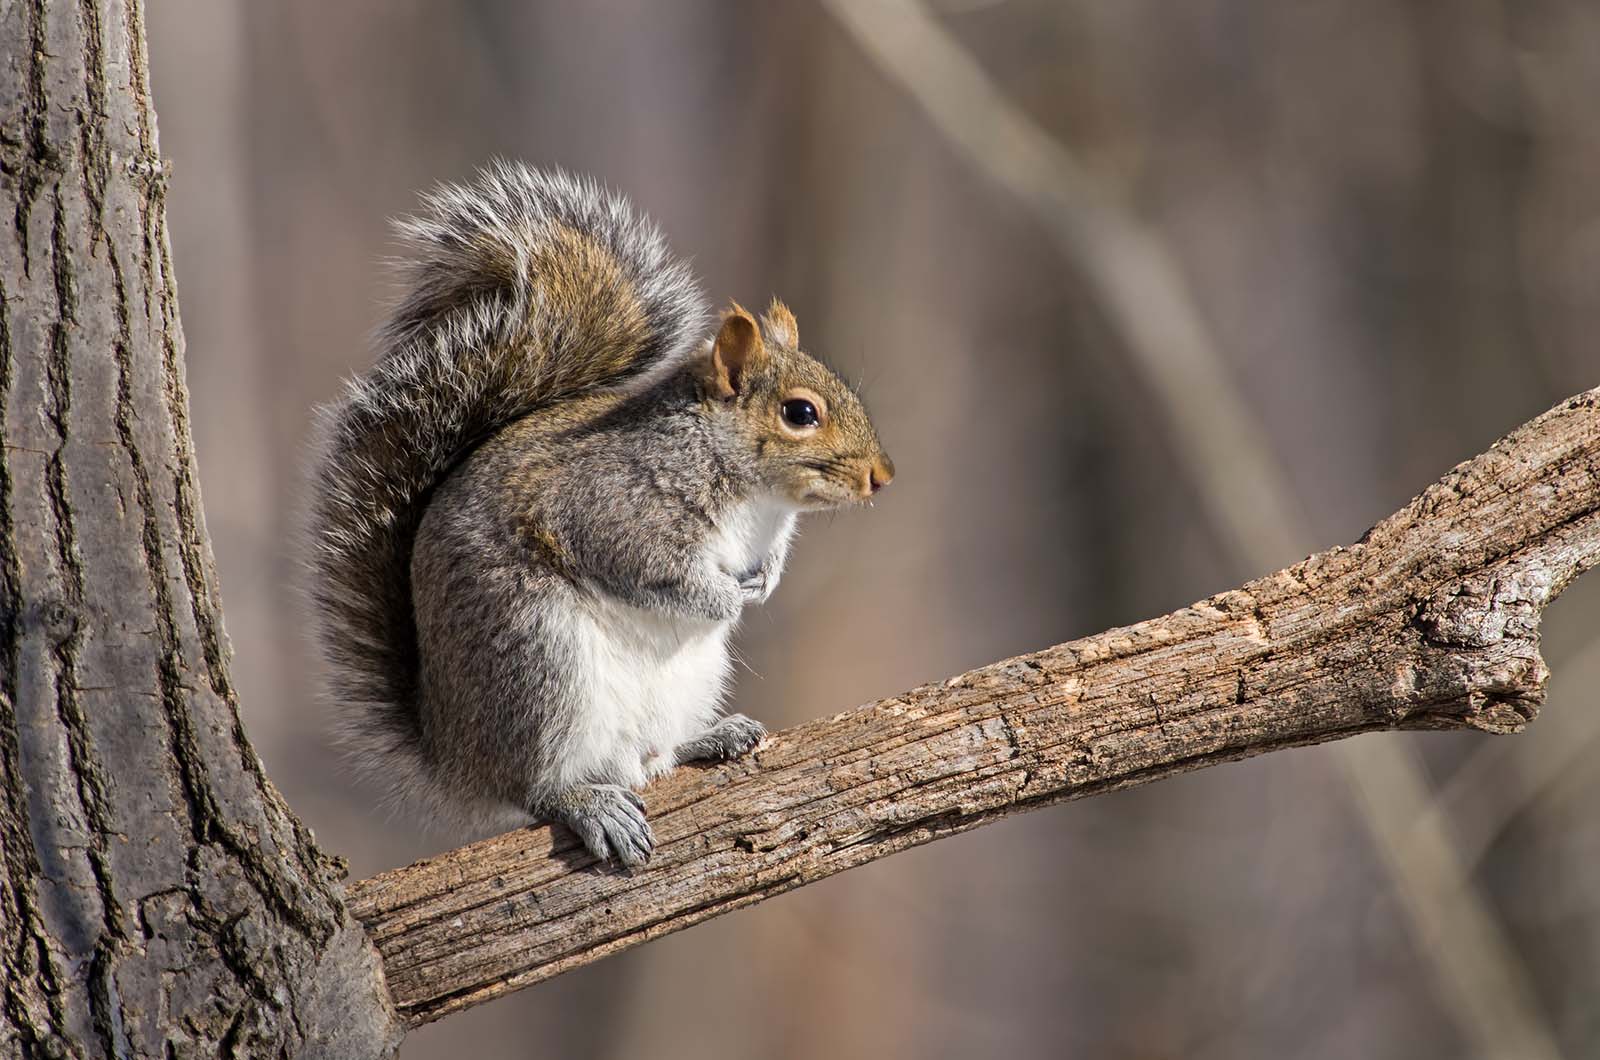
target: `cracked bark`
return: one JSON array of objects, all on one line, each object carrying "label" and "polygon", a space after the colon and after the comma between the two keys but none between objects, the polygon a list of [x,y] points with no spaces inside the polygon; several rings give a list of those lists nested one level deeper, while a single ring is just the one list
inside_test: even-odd
[{"label": "cracked bark", "polygon": [[514,832],[352,885],[348,902],[379,948],[395,1003],[410,1024],[420,1024],[860,864],[1027,809],[1113,790],[1252,755],[1387,729],[1520,730],[1536,713],[1548,674],[1539,653],[1540,613],[1570,580],[1600,560],[1600,389],[1565,402],[1456,469],[1350,547],[1335,549],[1172,614],[1012,659],[774,735],[746,760],[712,768],[678,770],[645,792],[658,844],[650,866],[629,876],[598,870],[569,837],[544,826]]},{"label": "cracked bark", "polygon": [[400,1037],[370,947],[342,906],[336,863],[322,854],[270,785],[239,724],[211,555],[201,514],[182,371],[183,348],[164,217],[165,171],[158,153],[139,2],[23,0],[0,8],[0,217],[0,437],[0,778],[0,1055],[12,1057],[384,1056]]}]

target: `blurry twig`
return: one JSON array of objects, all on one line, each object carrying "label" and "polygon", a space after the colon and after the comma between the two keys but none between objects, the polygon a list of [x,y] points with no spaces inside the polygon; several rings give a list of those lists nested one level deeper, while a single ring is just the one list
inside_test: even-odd
[{"label": "blurry twig", "polygon": [[[973,57],[915,0],[824,0],[825,5],[890,78],[912,95],[933,122],[981,171],[1027,204],[1085,279],[1171,423],[1175,453],[1193,479],[1212,523],[1245,569],[1303,554],[1310,536],[1265,431],[1236,388],[1175,259],[1157,232],[1093,181],[1068,149],[1007,100]],[[1559,1057],[1560,1053],[1532,1000],[1525,970],[1497,920],[1476,892],[1442,819],[1423,819],[1430,798],[1426,781],[1400,741],[1342,744],[1334,751],[1357,793],[1363,819],[1388,866],[1417,935],[1459,1023],[1486,1056]]]},{"label": "blurry twig", "polygon": [[1177,268],[1158,234],[1096,185],[1068,150],[1006,100],[978,64],[920,5],[907,0],[823,1],[881,67],[919,102],[936,126],[990,177],[1026,203],[1083,274],[1162,403],[1182,444],[1177,446],[1212,521],[1229,536],[1252,567],[1266,557],[1279,563],[1304,554],[1306,535],[1286,503],[1269,440],[1229,382],[1223,362]]}]

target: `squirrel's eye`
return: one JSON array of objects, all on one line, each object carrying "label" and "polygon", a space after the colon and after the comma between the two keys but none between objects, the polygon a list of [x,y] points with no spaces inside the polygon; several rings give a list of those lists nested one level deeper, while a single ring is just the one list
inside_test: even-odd
[{"label": "squirrel's eye", "polygon": [[792,426],[801,428],[818,426],[819,420],[817,411],[813,403],[806,399],[794,398],[782,403],[782,415],[785,421]]}]

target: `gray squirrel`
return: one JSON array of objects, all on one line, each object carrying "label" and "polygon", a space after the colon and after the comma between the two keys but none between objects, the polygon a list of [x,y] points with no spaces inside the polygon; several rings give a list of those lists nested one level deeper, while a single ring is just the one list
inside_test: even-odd
[{"label": "gray squirrel", "polygon": [[654,840],[636,787],[684,762],[739,757],[766,735],[758,721],[720,711],[729,672],[728,637],[746,604],[765,602],[779,582],[798,514],[864,502],[891,480],[894,468],[855,392],[800,348],[794,316],[776,300],[759,320],[735,304],[716,322],[688,268],[671,257],[659,232],[624,200],[586,180],[501,161],[464,186],[442,186],[424,199],[425,212],[398,225],[413,254],[404,271],[405,292],[378,337],[378,361],[325,410],[310,515],[310,590],[346,738],[357,766],[436,817],[480,830],[551,818],[568,825],[596,858],[634,866],[650,858]]}]

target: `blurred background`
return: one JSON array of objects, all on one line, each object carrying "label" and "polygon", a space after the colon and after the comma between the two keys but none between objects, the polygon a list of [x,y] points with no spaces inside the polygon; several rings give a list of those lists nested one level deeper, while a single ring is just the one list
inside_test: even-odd
[{"label": "blurred background", "polygon": [[[194,430],[246,724],[273,778],[324,844],[364,876],[456,844],[377,813],[330,753],[292,555],[312,407],[365,364],[386,288],[387,219],[413,208],[417,191],[501,155],[588,172],[631,195],[695,264],[713,298],[760,305],[777,292],[797,311],[805,344],[860,381],[901,475],[880,505],[807,525],[781,592],[741,630],[737,708],[782,727],[1021,652],[1162,613],[1357,536],[1451,467],[1564,396],[1599,383],[1600,288],[1600,8],[1581,0],[1271,3],[1266,0],[948,0],[940,3],[426,0],[153,0],[148,30],[163,149],[175,166],[168,211],[182,296]],[[1544,715],[1524,736],[1386,735],[1270,756],[1013,819],[895,857],[660,941],[413,1033],[402,1056],[431,1057],[1415,1057],[1600,1055],[1600,711],[1600,573],[1568,590],[1545,624],[1551,688]]]}]

